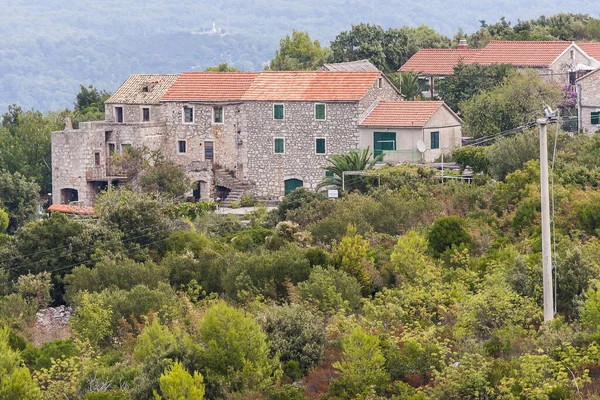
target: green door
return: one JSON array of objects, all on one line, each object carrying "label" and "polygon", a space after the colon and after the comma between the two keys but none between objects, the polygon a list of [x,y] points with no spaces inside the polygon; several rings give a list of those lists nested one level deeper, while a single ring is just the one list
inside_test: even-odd
[{"label": "green door", "polygon": [[303,181],[298,179],[289,179],[284,181],[285,187],[285,194],[286,196],[295,190],[296,188],[303,187]]},{"label": "green door", "polygon": [[383,153],[384,150],[396,150],[396,132],[374,132],[374,144],[373,149],[375,157]]}]

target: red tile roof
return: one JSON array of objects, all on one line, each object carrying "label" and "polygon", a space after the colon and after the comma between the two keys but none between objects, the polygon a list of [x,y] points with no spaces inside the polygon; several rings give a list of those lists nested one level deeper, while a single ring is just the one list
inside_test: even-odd
[{"label": "red tile roof", "polygon": [[466,64],[471,63],[473,59],[482,49],[421,49],[416,53],[398,70],[402,72],[420,73],[426,75],[449,75],[453,73],[453,67],[458,64],[461,59]]},{"label": "red tile roof", "polygon": [[581,48],[584,52],[598,61],[600,61],[600,42],[595,42],[591,43],[577,43],[577,46]]},{"label": "red tile roof", "polygon": [[380,101],[370,112],[364,120],[358,125],[365,127],[421,127],[426,124],[440,107],[446,107],[443,101]]},{"label": "red tile roof", "polygon": [[359,101],[373,85],[377,77],[381,76],[381,72],[376,71],[266,71],[259,74],[254,80],[245,94],[241,99],[245,100],[268,101]]},{"label": "red tile roof", "polygon": [[249,87],[252,82],[259,73],[247,72],[187,72],[181,74],[161,99],[163,101],[223,101],[240,100]]},{"label": "red tile roof", "polygon": [[233,100],[256,101],[359,101],[373,85],[377,77],[382,76],[380,71],[264,71],[257,73],[207,73],[199,72],[183,73],[163,97],[162,101],[222,101]]},{"label": "red tile roof", "polygon": [[53,212],[82,215],[92,215],[94,211],[93,207],[85,207],[72,205],[56,204],[52,204],[48,209],[48,211]]},{"label": "red tile roof", "polygon": [[486,65],[503,63],[523,67],[547,67],[570,46],[573,42],[565,41],[498,41],[492,40],[487,46],[482,49],[472,61],[472,62]]}]

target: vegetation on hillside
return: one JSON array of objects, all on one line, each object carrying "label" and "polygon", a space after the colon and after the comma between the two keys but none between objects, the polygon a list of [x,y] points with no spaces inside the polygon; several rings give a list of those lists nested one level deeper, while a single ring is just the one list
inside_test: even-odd
[{"label": "vegetation on hillside", "polygon": [[[367,177],[334,200],[299,188],[292,193],[272,213],[258,207],[245,226],[234,216],[216,216],[207,205],[190,214],[185,203],[175,203],[167,192],[135,193],[124,187],[101,193],[93,220],[70,219],[58,214],[38,220],[34,209],[19,209],[0,202],[0,231],[18,216],[0,244],[0,333],[2,397],[53,398],[59,394],[84,399],[210,398],[305,399],[477,399],[555,398],[597,398],[599,353],[600,205],[600,146],[598,137],[558,135],[554,182],[557,264],[557,316],[553,323],[543,323],[539,194],[539,167],[534,150],[537,145],[534,133],[528,131],[484,149],[463,148],[455,158],[493,173],[497,181],[483,173],[474,183],[440,182],[435,170],[414,165],[378,168],[381,187]],[[35,312],[59,304],[71,305],[70,335],[59,340],[49,337],[34,347],[31,337],[40,331]],[[32,195],[25,191],[13,194],[25,199]],[[516,158],[505,157],[506,151],[515,152]]]}]

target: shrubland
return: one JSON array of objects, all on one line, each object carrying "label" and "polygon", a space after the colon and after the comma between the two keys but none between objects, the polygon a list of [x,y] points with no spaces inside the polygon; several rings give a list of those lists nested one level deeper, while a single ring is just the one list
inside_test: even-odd
[{"label": "shrubland", "polygon": [[[533,132],[528,131],[485,148],[463,148],[463,158],[484,167],[473,183],[441,182],[437,171],[417,166],[388,166],[368,173],[380,176],[380,187],[371,178],[335,200],[298,188],[270,212],[259,208],[242,221],[234,216],[215,215],[210,206],[193,208],[174,201],[172,197],[121,189],[102,192],[93,219],[71,219],[61,215],[40,218],[31,210],[7,207],[0,215],[0,228],[8,232],[0,243],[0,359],[0,392],[4,398],[52,398],[117,399],[178,398],[335,399],[530,399],[597,398],[600,352],[600,216],[597,174],[599,150],[597,137],[558,135],[553,176],[557,312],[555,321],[543,323],[539,186],[539,163],[535,158]],[[73,306],[67,337],[33,342],[34,331],[40,327],[36,312],[60,305]],[[507,147],[520,154],[506,160]],[[10,228],[15,212],[22,223]]]}]

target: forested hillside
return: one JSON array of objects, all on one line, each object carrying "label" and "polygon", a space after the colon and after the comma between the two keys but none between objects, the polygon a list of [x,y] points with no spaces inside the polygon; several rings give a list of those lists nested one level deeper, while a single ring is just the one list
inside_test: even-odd
[{"label": "forested hillside", "polygon": [[[312,0],[299,2],[278,1],[253,1],[251,7],[243,0],[228,0],[223,2],[158,0],[121,2],[109,0],[104,2],[82,1],[36,0],[25,2],[17,0],[3,0],[0,5],[0,12],[3,22],[0,27],[0,111],[15,102],[26,109],[33,107],[45,111],[71,106],[71,100],[79,89],[79,84],[92,84],[101,89],[112,91],[131,73],[163,73],[198,70],[225,62],[243,70],[259,70],[272,58],[280,39],[294,29],[305,31],[326,46],[341,32],[360,22],[378,24],[385,28],[426,24],[450,38],[461,28],[468,33],[476,32],[483,20],[493,23],[504,16],[513,21],[564,12],[585,13],[596,16],[596,3],[588,0],[566,5],[559,1],[495,2],[454,2],[452,6],[440,0],[425,3],[333,0],[325,3]],[[191,32],[211,29],[213,22],[228,35],[198,35]]]}]

